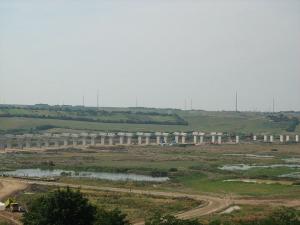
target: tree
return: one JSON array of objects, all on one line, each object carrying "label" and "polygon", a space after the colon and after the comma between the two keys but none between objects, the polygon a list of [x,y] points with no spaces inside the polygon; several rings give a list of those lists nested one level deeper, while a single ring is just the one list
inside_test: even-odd
[{"label": "tree", "polygon": [[25,225],[93,225],[95,217],[96,212],[96,208],[89,203],[88,199],[84,198],[82,194],[78,191],[73,191],[69,188],[63,190],[57,190],[36,199],[31,202],[28,207],[28,212],[25,213],[22,220]]},{"label": "tree", "polygon": [[116,209],[115,209],[111,211],[107,211],[103,209],[99,209],[97,212],[95,221],[94,225],[128,225],[130,224],[128,220],[126,219],[127,215],[122,213],[120,210]]},{"label": "tree", "polygon": [[148,220],[146,221],[145,225],[202,225],[201,223],[196,220],[186,220],[178,219],[174,216],[170,215],[167,215],[163,216],[159,214],[156,214]]},{"label": "tree", "polygon": [[281,207],[270,215],[264,222],[263,225],[300,225],[300,221],[296,210],[293,208]]}]

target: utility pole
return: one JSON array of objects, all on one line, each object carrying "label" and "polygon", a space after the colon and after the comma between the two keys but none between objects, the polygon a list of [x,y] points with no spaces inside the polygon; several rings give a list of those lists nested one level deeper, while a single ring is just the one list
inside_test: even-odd
[{"label": "utility pole", "polygon": [[273,96],[273,113],[275,113],[275,100]]},{"label": "utility pole", "polygon": [[238,112],[238,95],[236,90],[236,96],[235,96],[236,98],[235,101],[236,99],[235,104],[235,111]]},{"label": "utility pole", "polygon": [[82,101],[82,105],[84,108],[85,105],[85,101],[84,96],[83,94]]},{"label": "utility pole", "polygon": [[193,101],[191,97],[191,99],[190,102],[191,100],[190,105],[192,111],[193,109]]},{"label": "utility pole", "polygon": [[97,110],[99,110],[99,88],[97,91]]},{"label": "utility pole", "polygon": [[187,102],[185,98],[184,100],[184,110],[188,109],[187,108]]},{"label": "utility pole", "polygon": [[136,98],[135,106],[137,109],[138,105],[138,100],[136,96]]}]

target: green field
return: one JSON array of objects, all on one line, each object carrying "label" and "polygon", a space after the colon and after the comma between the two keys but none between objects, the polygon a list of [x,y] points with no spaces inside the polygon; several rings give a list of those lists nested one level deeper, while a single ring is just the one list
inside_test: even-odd
[{"label": "green field", "polygon": [[247,112],[224,112],[226,111],[215,112],[196,110],[187,111],[174,109],[158,109],[136,108],[102,108],[98,112],[94,107],[93,109],[80,107],[55,108],[46,109],[40,108],[36,109],[26,108],[10,108],[6,106],[6,108],[0,107],[0,130],[2,133],[39,132],[47,130],[51,132],[61,132],[67,130],[107,131],[127,131],[131,132],[140,131],[147,131],[151,132],[158,131],[172,132],[177,131],[192,131],[197,130],[207,132],[217,131],[222,132],[245,134],[256,133],[256,134],[265,133],[279,134],[300,132],[300,128],[299,124],[300,113],[278,113],[274,116],[284,115],[286,117],[278,121],[270,119],[271,113]]}]

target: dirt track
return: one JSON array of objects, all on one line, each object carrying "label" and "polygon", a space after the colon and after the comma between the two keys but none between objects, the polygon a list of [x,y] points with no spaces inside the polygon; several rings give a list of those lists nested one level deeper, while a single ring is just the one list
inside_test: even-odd
[{"label": "dirt track", "polygon": [[[220,211],[230,206],[231,202],[229,199],[222,198],[218,197],[212,197],[205,195],[193,195],[181,193],[171,192],[149,191],[144,190],[130,189],[123,188],[103,187],[84,185],[79,185],[69,184],[54,182],[34,181],[18,179],[6,178],[1,178],[0,180],[5,186],[6,194],[10,194],[8,190],[12,190],[8,186],[15,187],[19,187],[19,189],[28,185],[33,184],[46,185],[62,187],[66,187],[68,186],[74,188],[78,188],[90,190],[108,191],[126,193],[144,194],[148,195],[170,197],[183,198],[190,198],[199,201],[204,202],[199,207],[183,212],[177,214],[176,216],[183,219],[192,218],[196,218],[205,215]],[[139,222],[134,225],[140,225],[144,224],[144,222]]]},{"label": "dirt track", "polygon": [[[16,180],[5,180],[1,179],[0,182],[0,201],[4,201],[13,194],[23,190],[28,186],[26,183],[22,183]],[[1,211],[0,213],[0,217],[1,217],[7,220],[16,225],[22,225],[22,223],[18,221],[12,213],[5,211]]]},{"label": "dirt track", "polygon": [[[62,183],[55,182],[35,181],[19,179],[5,178],[0,178],[0,199],[6,197],[15,192],[26,188],[29,184],[34,184],[51,186],[79,188],[90,190],[108,191],[126,193],[130,193],[150,195],[157,196],[172,197],[181,198],[190,198],[203,203],[196,208],[187,211],[176,214],[178,218],[186,219],[197,218],[206,215],[219,212],[224,210],[230,206],[234,204],[247,205],[257,205],[261,204],[266,205],[280,206],[281,205],[293,207],[300,206],[300,200],[295,199],[291,200],[287,199],[264,199],[260,200],[256,199],[239,199],[237,198],[233,199],[204,195],[194,195],[175,192],[170,192],[152,191],[132,189],[121,188],[107,187],[93,186],[87,185],[78,185]],[[145,222],[138,222],[133,225],[143,225]]]}]

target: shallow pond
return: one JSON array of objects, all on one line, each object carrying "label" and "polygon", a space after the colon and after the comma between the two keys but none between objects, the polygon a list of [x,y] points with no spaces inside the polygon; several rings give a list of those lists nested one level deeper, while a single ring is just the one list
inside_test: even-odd
[{"label": "shallow pond", "polygon": [[254,168],[276,168],[281,167],[296,168],[300,168],[300,164],[281,164],[263,165],[253,165],[241,164],[238,164],[234,165],[225,165],[221,167],[219,167],[219,169],[224,170],[230,171],[245,170],[243,171],[248,170]]},{"label": "shallow pond", "polygon": [[281,175],[278,177],[285,178],[293,178],[300,179],[300,172],[293,172],[295,173],[290,173]]},{"label": "shallow pond", "polygon": [[263,155],[247,154],[232,153],[228,153],[226,154],[222,154],[225,156],[239,156],[251,158],[274,158],[274,156],[270,155]]},{"label": "shallow pond", "polygon": [[115,181],[125,181],[129,180],[134,181],[159,182],[164,182],[170,179],[167,177],[154,177],[150,176],[133,174],[119,173],[97,172],[82,172],[84,171],[79,172],[64,170],[57,169],[53,170],[30,169],[19,169],[14,171],[10,171],[0,172],[0,175],[11,176],[23,177],[40,178],[46,178],[63,176],[67,176],[79,178],[84,178],[101,179]]}]

